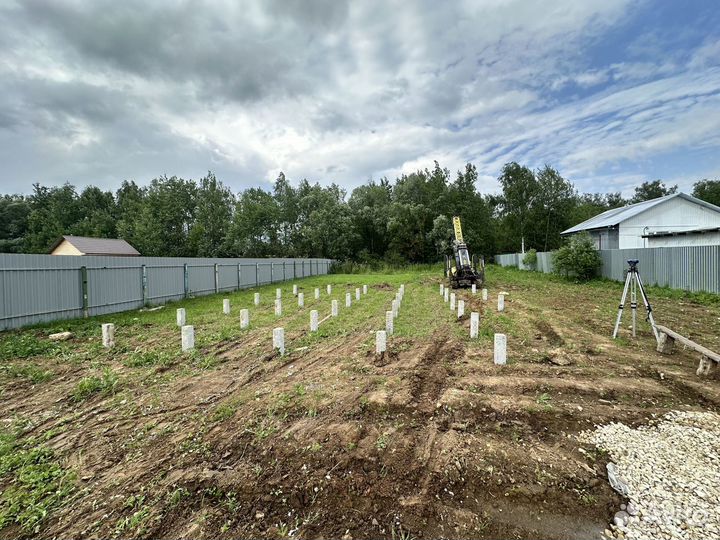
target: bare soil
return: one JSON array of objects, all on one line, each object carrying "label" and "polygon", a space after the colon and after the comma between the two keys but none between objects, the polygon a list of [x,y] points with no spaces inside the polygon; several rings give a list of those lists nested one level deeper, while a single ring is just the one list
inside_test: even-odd
[{"label": "bare soil", "polygon": [[[384,310],[341,335],[280,356],[273,355],[265,328],[213,345],[221,363],[199,374],[163,377],[180,369],[177,365],[151,367],[122,394],[74,403],[69,397],[85,367],[54,364],[55,378],[47,384],[18,383],[4,389],[2,418],[32,417],[35,434],[56,432],[47,442],[78,473],[79,487],[73,500],[51,516],[37,536],[71,538],[141,537],[146,538],[412,538],[591,538],[604,531],[622,501],[606,482],[606,456],[578,443],[574,436],[596,424],[617,421],[635,425],[673,409],[719,410],[720,390],[717,374],[705,379],[696,376],[697,354],[680,350],[670,357],[657,354],[647,324],[636,339],[610,340],[617,291],[569,285],[529,286],[512,282],[491,282],[489,303],[463,290],[456,293],[466,300],[466,312],[480,311],[486,331],[479,341],[468,341],[469,319],[453,320],[437,291],[439,278],[408,283],[400,318],[412,318],[416,309],[439,313],[425,336],[397,335],[390,339],[390,350],[380,359],[374,353],[371,329],[384,319]],[[655,305],[657,319],[714,349],[720,349],[720,315],[715,307],[660,299]],[[495,329],[508,332],[510,364],[501,368],[492,364],[492,333]],[[388,306],[396,286],[384,283],[370,288],[370,294],[386,294]],[[495,313],[495,292],[508,291],[505,315]],[[9,526],[0,535],[8,539],[21,533]],[[285,337],[290,343],[305,330],[293,330]],[[137,377],[131,369],[116,364],[117,370]],[[163,382],[147,386],[154,377]]]}]

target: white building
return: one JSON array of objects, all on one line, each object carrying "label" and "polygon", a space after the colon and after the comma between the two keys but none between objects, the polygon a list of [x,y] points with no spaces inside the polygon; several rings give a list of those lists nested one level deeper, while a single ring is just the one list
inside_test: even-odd
[{"label": "white building", "polygon": [[645,237],[647,240],[647,247],[651,248],[658,247],[693,246],[720,245],[720,227],[709,227],[684,231],[660,231],[648,233]]},{"label": "white building", "polygon": [[562,232],[563,236],[586,231],[592,236],[598,249],[615,249],[699,245],[719,245],[720,208],[682,192],[670,195],[606,211]]}]

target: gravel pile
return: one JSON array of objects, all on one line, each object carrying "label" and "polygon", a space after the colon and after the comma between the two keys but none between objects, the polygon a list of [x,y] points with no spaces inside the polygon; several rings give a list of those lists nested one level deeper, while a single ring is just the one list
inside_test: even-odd
[{"label": "gravel pile", "polygon": [[608,477],[614,489],[629,499],[628,505],[622,505],[605,534],[610,537],[632,539],[720,539],[720,415],[709,412],[683,412],[673,411],[652,424],[635,429],[619,423],[612,423],[581,434],[580,440],[593,444],[609,453],[613,462],[608,464]]}]

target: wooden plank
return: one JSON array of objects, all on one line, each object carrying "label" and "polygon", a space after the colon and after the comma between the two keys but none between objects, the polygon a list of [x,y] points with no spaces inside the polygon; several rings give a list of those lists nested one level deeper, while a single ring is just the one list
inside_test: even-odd
[{"label": "wooden plank", "polygon": [[657,330],[670,336],[676,340],[693,349],[716,362],[720,362],[720,355],[702,346],[668,328],[661,325],[656,325]]}]

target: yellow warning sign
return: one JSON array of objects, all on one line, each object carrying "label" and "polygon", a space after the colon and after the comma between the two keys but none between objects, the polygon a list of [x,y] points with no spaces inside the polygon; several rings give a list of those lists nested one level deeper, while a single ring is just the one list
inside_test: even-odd
[{"label": "yellow warning sign", "polygon": [[464,243],[462,232],[460,219],[458,216],[454,216],[453,219],[453,223],[456,241],[460,243]]}]

